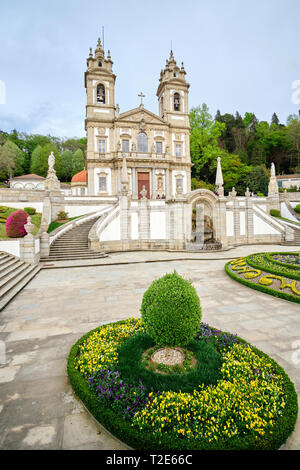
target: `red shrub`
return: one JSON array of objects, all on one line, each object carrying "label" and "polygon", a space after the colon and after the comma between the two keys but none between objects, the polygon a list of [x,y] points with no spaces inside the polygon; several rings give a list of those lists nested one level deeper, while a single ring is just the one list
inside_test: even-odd
[{"label": "red shrub", "polygon": [[25,211],[21,210],[20,210],[13,212],[7,219],[5,224],[7,237],[14,238],[24,237],[26,235],[26,231],[24,227],[24,226],[27,222],[28,215]]}]

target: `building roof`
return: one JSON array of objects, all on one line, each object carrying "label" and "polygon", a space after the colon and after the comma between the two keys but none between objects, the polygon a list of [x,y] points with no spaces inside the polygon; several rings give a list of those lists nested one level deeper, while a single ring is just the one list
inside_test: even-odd
[{"label": "building roof", "polygon": [[35,174],[29,174],[25,175],[14,177],[11,179],[16,180],[45,180],[45,178]]},{"label": "building roof", "polygon": [[87,170],[82,170],[82,171],[74,175],[71,181],[73,183],[87,183]]},{"label": "building roof", "polygon": [[291,175],[277,175],[276,178],[280,180],[283,179],[300,179],[300,174],[293,174]]}]

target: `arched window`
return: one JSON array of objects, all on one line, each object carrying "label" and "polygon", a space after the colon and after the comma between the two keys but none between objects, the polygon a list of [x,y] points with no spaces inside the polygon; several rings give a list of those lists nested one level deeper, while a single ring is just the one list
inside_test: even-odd
[{"label": "arched window", "polygon": [[147,136],[144,132],[140,132],[138,135],[138,152],[140,152],[144,153],[148,152],[148,140]]},{"label": "arched window", "polygon": [[104,104],[105,104],[105,87],[101,84],[100,83],[97,87],[97,103]]},{"label": "arched window", "polygon": [[180,109],[180,98],[179,93],[174,93],[174,109],[175,111],[179,111]]}]

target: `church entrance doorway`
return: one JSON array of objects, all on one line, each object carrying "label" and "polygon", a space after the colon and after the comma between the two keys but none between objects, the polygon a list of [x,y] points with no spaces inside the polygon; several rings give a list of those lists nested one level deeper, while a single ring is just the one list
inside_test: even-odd
[{"label": "church entrance doorway", "polygon": [[142,197],[140,193],[142,190],[144,185],[147,192],[146,196],[149,200],[150,198],[150,176],[149,172],[138,172],[138,197],[139,199]]}]

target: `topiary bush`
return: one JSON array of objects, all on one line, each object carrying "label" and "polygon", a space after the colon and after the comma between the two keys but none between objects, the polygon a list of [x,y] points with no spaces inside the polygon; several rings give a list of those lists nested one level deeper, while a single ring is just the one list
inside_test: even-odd
[{"label": "topiary bush", "polygon": [[201,320],[201,312],[200,301],[195,289],[190,282],[184,279],[175,270],[174,273],[165,275],[159,279],[153,282],[144,294],[141,307],[141,315],[146,331],[157,345],[174,347],[179,346],[186,346],[195,336],[199,328]]},{"label": "topiary bush", "polygon": [[294,209],[296,212],[300,214],[300,204],[297,204],[297,205]]},{"label": "topiary bush", "polygon": [[271,209],[270,211],[270,215],[274,217],[279,217],[281,216],[280,211],[281,210]]},{"label": "topiary bush", "polygon": [[17,238],[24,237],[27,233],[24,227],[25,224],[27,223],[28,213],[22,210],[18,210],[14,212],[7,218],[5,226],[6,232],[7,237],[12,238]]},{"label": "topiary bush", "polygon": [[24,210],[28,215],[34,215],[36,213],[36,209],[31,207],[25,207]]}]

